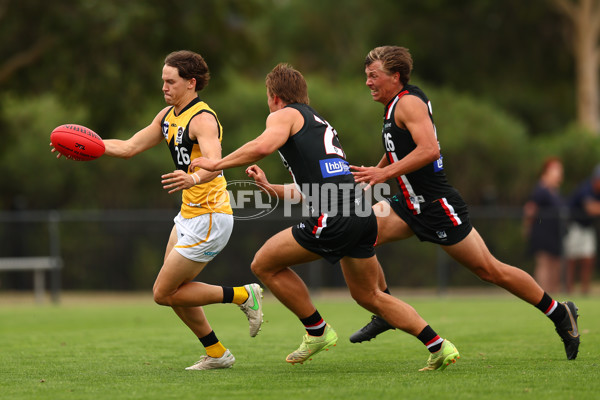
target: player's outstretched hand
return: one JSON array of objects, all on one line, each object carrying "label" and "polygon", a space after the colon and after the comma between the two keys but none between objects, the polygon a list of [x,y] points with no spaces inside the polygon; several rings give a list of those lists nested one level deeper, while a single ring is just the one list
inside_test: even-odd
[{"label": "player's outstretched hand", "polygon": [[56,153],[56,158],[59,159],[64,156],[65,159],[73,159],[69,156],[67,155],[64,155],[56,149],[52,143],[50,143],[51,151],[52,153]]},{"label": "player's outstretched hand", "polygon": [[251,178],[253,178],[256,183],[263,186],[268,186],[270,185],[264,172],[258,165],[255,164],[248,167],[245,172]]},{"label": "player's outstretched hand", "polygon": [[274,191],[267,178],[263,170],[258,166],[254,164],[248,167],[245,171],[247,175],[251,178],[253,178],[255,182],[263,192],[271,194],[275,194],[275,196],[278,196],[276,191]]},{"label": "player's outstretched hand", "polygon": [[365,188],[365,189],[378,183],[383,183],[389,179],[386,173],[383,168],[375,167],[371,167],[357,166],[351,165],[350,167],[353,175],[357,183],[364,183],[368,185]]},{"label": "player's outstretched hand", "polygon": [[51,152],[54,153],[56,153],[56,157],[57,159],[61,158],[62,154],[56,150],[56,149],[50,141]]},{"label": "player's outstretched hand", "polygon": [[175,170],[174,172],[162,175],[161,178],[161,182],[163,186],[163,189],[168,190],[169,195],[170,194],[180,190],[187,189],[195,185],[195,183],[192,177],[183,171],[179,170]]}]

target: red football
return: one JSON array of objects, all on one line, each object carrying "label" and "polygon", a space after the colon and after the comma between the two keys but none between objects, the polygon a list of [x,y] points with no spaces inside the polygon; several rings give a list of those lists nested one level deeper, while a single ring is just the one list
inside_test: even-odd
[{"label": "red football", "polygon": [[52,146],[63,155],[71,159],[78,161],[86,161],[93,160],[104,154],[105,150],[104,143],[100,136],[90,129],[81,125],[71,124],[67,124],[56,127],[52,132],[50,138]]}]

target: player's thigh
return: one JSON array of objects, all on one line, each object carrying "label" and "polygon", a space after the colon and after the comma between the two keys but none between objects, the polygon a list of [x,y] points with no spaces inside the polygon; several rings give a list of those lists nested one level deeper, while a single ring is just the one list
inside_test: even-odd
[{"label": "player's thigh", "polygon": [[178,239],[176,226],[174,225],[170,233],[165,252],[163,262],[166,261],[167,258],[170,253],[173,249],[176,244]]},{"label": "player's thigh", "polygon": [[455,260],[464,266],[475,272],[479,270],[488,270],[491,268],[500,264],[494,257],[489,250],[487,246],[474,227],[471,231],[463,240],[456,244],[448,246],[441,246],[443,250]]},{"label": "player's thigh", "polygon": [[405,239],[411,237],[414,233],[405,221],[393,210],[388,201],[383,200],[377,203],[373,207],[373,211],[377,218],[378,230],[377,246],[388,242]]},{"label": "player's thigh", "polygon": [[293,237],[291,228],[287,228],[268,239],[262,247],[257,252],[252,263],[252,270],[256,273],[275,272],[289,266],[305,263],[319,259],[320,256],[302,247]]},{"label": "player's thigh", "polygon": [[183,284],[192,281],[204,268],[208,262],[197,262],[188,259],[172,248],[171,250],[166,256],[164,262],[155,281],[154,288],[155,293],[158,290],[164,293],[170,293],[174,292]]},{"label": "player's thigh", "polygon": [[348,287],[353,298],[357,300],[364,299],[372,297],[374,292],[378,291],[378,282],[380,266],[376,256],[368,258],[358,258],[344,257],[340,262],[341,268]]}]

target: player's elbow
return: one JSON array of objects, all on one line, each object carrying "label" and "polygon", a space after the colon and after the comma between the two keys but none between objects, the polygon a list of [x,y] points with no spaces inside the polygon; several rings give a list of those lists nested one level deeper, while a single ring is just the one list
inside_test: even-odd
[{"label": "player's elbow", "polygon": [[279,148],[274,145],[274,144],[267,141],[256,140],[254,144],[254,154],[258,157],[263,158],[271,154],[276,150]]},{"label": "player's elbow", "polygon": [[119,155],[114,155],[115,157],[127,160],[133,157],[133,154],[117,154]]},{"label": "player's elbow", "polygon": [[264,145],[260,145],[256,147],[256,155],[262,159],[263,158],[273,153],[274,151],[275,150],[271,148],[268,146]]},{"label": "player's elbow", "polygon": [[433,162],[437,160],[441,157],[441,153],[438,146],[434,147],[432,147],[428,149],[427,157],[429,162]]}]

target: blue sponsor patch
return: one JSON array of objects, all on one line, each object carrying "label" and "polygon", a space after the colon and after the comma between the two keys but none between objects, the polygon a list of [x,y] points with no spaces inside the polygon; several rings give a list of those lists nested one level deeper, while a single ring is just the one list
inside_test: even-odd
[{"label": "blue sponsor patch", "polygon": [[346,175],[351,174],[349,166],[349,163],[345,160],[338,158],[333,158],[329,159],[319,160],[322,174],[324,178],[341,175]]},{"label": "blue sponsor patch", "polygon": [[443,159],[442,155],[439,159],[434,162],[434,172],[438,172],[444,169],[443,164]]},{"label": "blue sponsor patch", "polygon": [[217,250],[216,252],[210,251],[206,251],[202,254],[209,256],[215,256],[220,253]]}]

